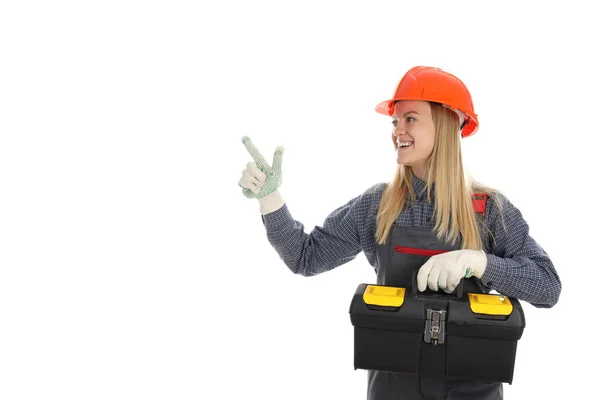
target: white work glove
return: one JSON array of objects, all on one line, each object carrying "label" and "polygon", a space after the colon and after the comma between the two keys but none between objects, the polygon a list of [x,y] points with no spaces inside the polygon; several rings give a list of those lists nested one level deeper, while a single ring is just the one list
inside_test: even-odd
[{"label": "white work glove", "polygon": [[278,190],[282,181],[282,174],[281,170],[282,158],[284,150],[283,147],[277,147],[273,159],[273,167],[269,165],[248,136],[243,136],[242,141],[249,152],[255,161],[247,164],[246,169],[242,171],[242,176],[238,184],[243,190],[243,194],[248,198],[257,198],[259,202],[260,212],[264,215],[275,211],[281,208],[284,204],[284,200]]},{"label": "white work glove", "polygon": [[423,291],[428,287],[432,290],[437,291],[442,288],[446,293],[452,293],[456,289],[462,278],[469,278],[473,275],[481,280],[487,264],[487,256],[483,250],[467,250],[450,251],[430,257],[426,263],[419,270],[417,276],[418,291]]}]

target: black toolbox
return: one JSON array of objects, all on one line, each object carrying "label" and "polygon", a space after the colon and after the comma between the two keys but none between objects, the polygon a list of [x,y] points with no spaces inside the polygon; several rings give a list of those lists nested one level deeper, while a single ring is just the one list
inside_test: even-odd
[{"label": "black toolbox", "polygon": [[517,299],[494,294],[462,293],[462,281],[455,293],[451,295],[440,292],[417,292],[415,283],[412,289],[361,283],[355,291],[350,308],[351,323],[354,327],[354,369],[398,372],[450,379],[457,378],[477,379],[512,383],[518,341],[521,337],[525,326],[525,317],[520,303]]}]

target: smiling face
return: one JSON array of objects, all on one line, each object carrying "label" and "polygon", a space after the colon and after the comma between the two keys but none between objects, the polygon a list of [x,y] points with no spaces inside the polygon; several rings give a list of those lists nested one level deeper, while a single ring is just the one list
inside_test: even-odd
[{"label": "smiling face", "polygon": [[435,128],[431,108],[428,102],[422,101],[397,101],[394,106],[393,123],[394,127],[392,136],[397,153],[397,163],[412,167],[413,173],[418,177],[425,180],[427,170],[428,160],[433,151],[435,134]]}]

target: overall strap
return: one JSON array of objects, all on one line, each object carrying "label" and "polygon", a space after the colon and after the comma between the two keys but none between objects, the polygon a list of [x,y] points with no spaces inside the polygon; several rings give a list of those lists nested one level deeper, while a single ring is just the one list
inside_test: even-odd
[{"label": "overall strap", "polygon": [[487,201],[487,194],[485,193],[475,193],[472,198],[472,202],[474,210],[478,215],[479,213],[481,217],[485,216],[486,205]]}]

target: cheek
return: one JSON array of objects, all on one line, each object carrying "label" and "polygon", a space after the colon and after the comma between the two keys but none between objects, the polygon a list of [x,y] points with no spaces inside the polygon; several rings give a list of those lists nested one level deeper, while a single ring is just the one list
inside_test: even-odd
[{"label": "cheek", "polygon": [[424,143],[428,149],[433,150],[435,139],[435,129],[433,125],[429,127],[428,127],[426,136],[425,134],[424,137]]},{"label": "cheek", "polygon": [[429,138],[428,143],[428,148],[431,150],[433,150],[434,144],[434,138],[433,136]]},{"label": "cheek", "polygon": [[434,137],[432,136],[426,136],[424,137],[420,137],[417,143],[416,149],[418,150],[421,155],[425,156],[429,156],[432,154],[434,146]]}]

